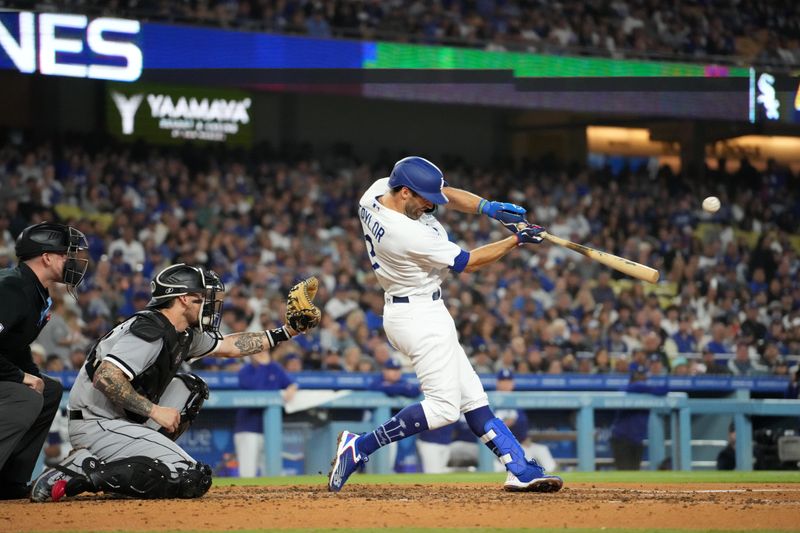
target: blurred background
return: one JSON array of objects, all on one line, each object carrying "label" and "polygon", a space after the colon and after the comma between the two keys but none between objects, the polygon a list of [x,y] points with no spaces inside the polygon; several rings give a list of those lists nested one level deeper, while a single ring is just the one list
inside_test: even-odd
[{"label": "blurred background", "polygon": [[[239,475],[236,434],[262,435],[245,475],[316,472],[340,423],[370,426],[377,393],[391,399],[383,407],[396,409],[419,394],[410,364],[388,344],[381,326],[383,296],[370,269],[356,212],[357,200],[372,180],[388,175],[395,160],[410,154],[426,157],[442,168],[449,183],[487,198],[521,203],[551,233],[652,266],[662,273],[658,285],[640,283],[557,246],[524,247],[479,273],[453,277],[443,288],[466,352],[498,405],[519,436],[560,468],[798,468],[798,416],[746,416],[712,402],[797,398],[800,332],[800,4],[788,1],[526,1],[220,0],[79,2],[0,2],[0,268],[14,265],[14,239],[25,226],[44,220],[61,220],[87,233],[92,263],[76,299],[57,293],[51,321],[38,339],[34,354],[45,371],[71,385],[89,344],[149,301],[149,281],[160,268],[175,262],[202,264],[218,273],[228,287],[222,331],[260,330],[282,324],[286,291],[299,279],[315,274],[321,280],[322,327],[250,362],[207,358],[192,365],[215,390],[282,389],[286,408],[278,434],[263,425],[262,408],[232,410],[232,400],[209,406],[181,442],[196,459],[216,465],[219,475]],[[400,472],[425,471],[425,449],[449,450],[443,469],[485,468],[473,439],[452,426],[397,449],[383,467]],[[503,236],[503,228],[487,218],[442,211],[438,214],[452,240],[469,249]],[[599,408],[587,423],[565,399],[571,395],[590,400],[627,391],[662,399],[637,411],[635,403]],[[624,437],[645,450],[641,465],[615,464],[609,442]],[[663,398],[698,402],[689,420],[691,436],[677,434],[675,407]],[[67,453],[66,437],[57,420],[47,452],[49,460]],[[699,207],[706,196],[719,196],[723,208],[711,215]],[[565,400],[547,409],[540,391],[550,391]],[[678,437],[688,440],[689,452],[679,450]]]}]

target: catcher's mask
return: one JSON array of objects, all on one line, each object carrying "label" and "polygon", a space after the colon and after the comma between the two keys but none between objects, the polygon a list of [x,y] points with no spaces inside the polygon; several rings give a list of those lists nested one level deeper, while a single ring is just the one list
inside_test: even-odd
[{"label": "catcher's mask", "polygon": [[20,261],[25,261],[46,253],[65,254],[67,258],[65,262],[62,274],[62,281],[67,287],[69,294],[76,298],[75,290],[84,278],[88,265],[88,243],[84,234],[76,228],[57,223],[43,222],[25,228],[18,236],[15,247],[15,252]]},{"label": "catcher's mask", "polygon": [[206,332],[218,339],[222,338],[219,329],[221,321],[221,314],[225,288],[218,275],[212,271],[182,263],[167,267],[158,273],[151,283],[152,298],[146,307],[151,308],[161,308],[168,304],[170,300],[176,297],[189,294],[200,294],[204,300],[198,315],[198,326],[201,331]]}]

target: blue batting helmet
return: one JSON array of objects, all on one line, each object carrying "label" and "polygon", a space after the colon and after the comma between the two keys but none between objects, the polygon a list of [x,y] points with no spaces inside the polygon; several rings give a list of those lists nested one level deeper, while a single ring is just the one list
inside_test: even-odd
[{"label": "blue batting helmet", "polygon": [[389,188],[395,188],[401,186],[407,187],[430,202],[439,205],[448,203],[448,199],[442,192],[442,188],[447,184],[440,169],[424,158],[416,156],[411,156],[402,159],[396,163],[390,175],[389,182]]}]

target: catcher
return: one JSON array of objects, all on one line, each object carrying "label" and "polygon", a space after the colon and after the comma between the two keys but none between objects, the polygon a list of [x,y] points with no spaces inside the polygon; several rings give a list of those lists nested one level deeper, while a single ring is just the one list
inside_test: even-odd
[{"label": "catcher", "polygon": [[241,332],[222,336],[219,332],[224,286],[215,273],[196,266],[175,263],[159,272],[151,284],[152,298],[146,309],[130,317],[94,343],[69,395],[68,409],[70,441],[75,451],[59,465],[44,472],[35,482],[31,491],[31,500],[35,502],[55,501],[87,491],[113,493],[140,498],[196,498],[206,493],[212,484],[211,468],[195,460],[174,442],[191,424],[209,393],[206,383],[196,375],[177,372],[182,363],[208,355],[239,357],[261,352],[319,325],[321,313],[313,303],[318,284],[314,277],[296,284],[289,293],[285,326],[261,332]]}]

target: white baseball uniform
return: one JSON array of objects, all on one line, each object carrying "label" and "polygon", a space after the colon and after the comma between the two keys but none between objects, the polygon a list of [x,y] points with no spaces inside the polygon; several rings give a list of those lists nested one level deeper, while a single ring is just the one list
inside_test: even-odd
[{"label": "white baseball uniform", "polygon": [[440,287],[449,270],[461,273],[469,260],[469,253],[448,240],[446,231],[433,215],[426,214],[416,221],[381,204],[377,199],[389,191],[388,178],[378,180],[368,189],[359,202],[359,215],[372,267],[385,294],[384,329],[391,344],[410,358],[425,398],[421,403],[429,428],[434,429],[455,422],[461,414],[489,404],[481,383],[459,342],[454,322],[444,303]]}]

